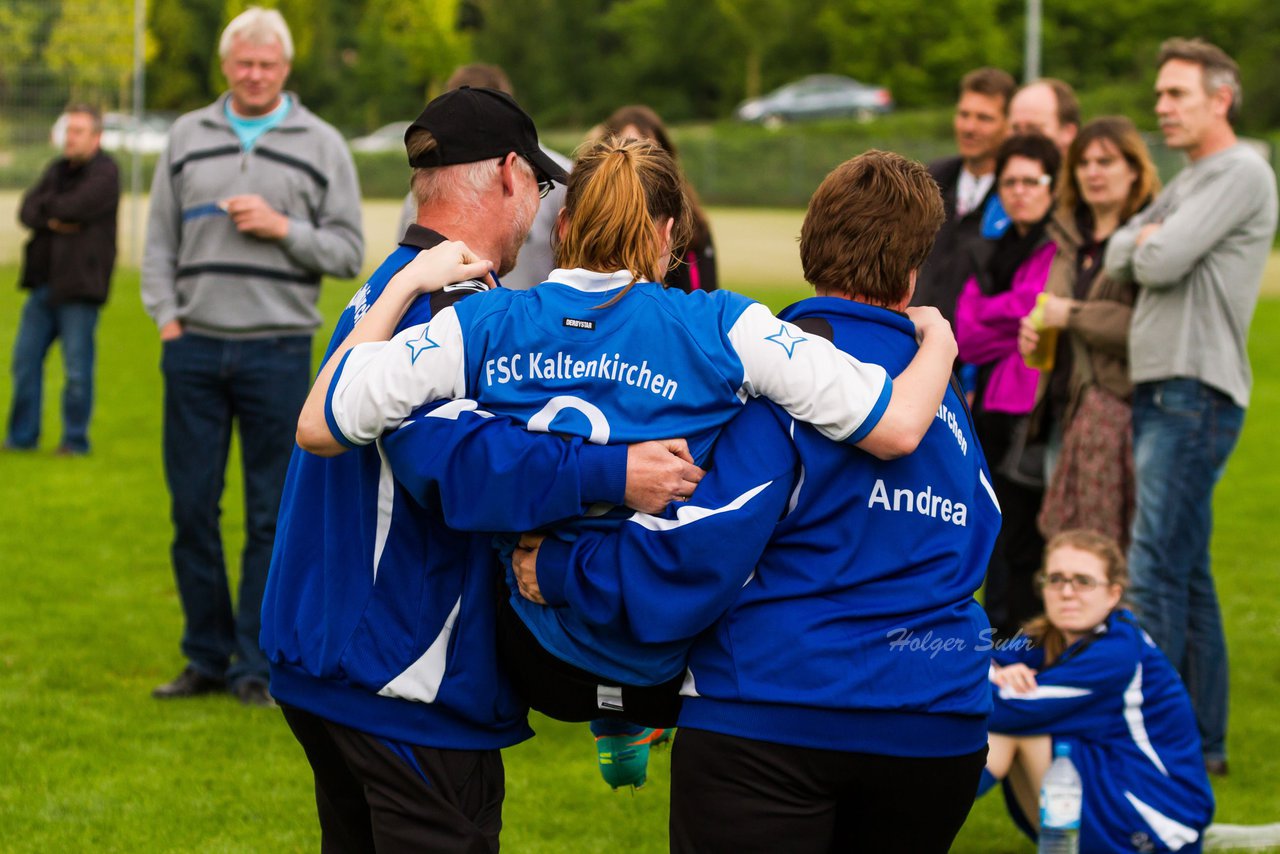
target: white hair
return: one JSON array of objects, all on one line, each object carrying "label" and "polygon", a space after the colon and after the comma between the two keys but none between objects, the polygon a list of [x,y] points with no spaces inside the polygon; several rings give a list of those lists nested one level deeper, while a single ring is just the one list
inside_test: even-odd
[{"label": "white hair", "polygon": [[[491,187],[501,168],[502,159],[492,158],[469,163],[427,168],[414,168],[410,186],[418,205],[433,205],[444,199],[449,199],[450,203],[467,208],[476,207],[482,194]],[[434,141],[426,131],[419,130],[408,146],[411,152],[417,153],[434,148]],[[532,166],[522,157],[517,156],[514,161],[514,168],[528,177],[536,179]]]},{"label": "white hair", "polygon": [[284,18],[279,11],[256,6],[251,6],[230,21],[221,34],[219,45],[219,57],[226,60],[234,41],[241,40],[251,44],[261,46],[276,41],[281,45],[285,61],[291,63],[294,55],[294,47],[290,31]]}]

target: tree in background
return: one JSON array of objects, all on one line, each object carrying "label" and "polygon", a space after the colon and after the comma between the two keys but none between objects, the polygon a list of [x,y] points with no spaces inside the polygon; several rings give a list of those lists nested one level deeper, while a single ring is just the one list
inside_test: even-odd
[{"label": "tree in background", "polygon": [[818,16],[831,53],[831,70],[868,82],[889,87],[900,106],[918,106],[953,102],[961,76],[972,68],[990,64],[1016,73],[1020,60],[1021,40],[1013,38],[1009,26],[1002,25],[1001,0],[844,0],[824,4]]},{"label": "tree in background", "polygon": [[218,33],[223,11],[223,0],[150,0],[148,27],[153,34],[158,34],[156,51],[147,64],[146,99],[150,109],[180,112],[211,100],[216,92],[210,83],[216,68],[216,44],[211,44],[211,33]]},{"label": "tree in background", "polygon": [[470,60],[470,33],[460,27],[461,0],[367,0],[358,27],[354,77],[364,98],[359,120],[368,129],[392,120],[411,121],[457,66]]},{"label": "tree in background", "polygon": [[[104,3],[95,0],[62,0],[43,52],[49,70],[68,82],[72,100],[97,101],[105,106],[123,107],[129,103],[134,59],[134,26],[132,6],[124,2]],[[144,56],[155,51],[154,39],[145,35]]]}]

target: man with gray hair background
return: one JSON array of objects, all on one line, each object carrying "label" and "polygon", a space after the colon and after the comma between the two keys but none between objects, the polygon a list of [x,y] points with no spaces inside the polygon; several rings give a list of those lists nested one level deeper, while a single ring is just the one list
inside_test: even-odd
[{"label": "man with gray hair background", "polygon": [[1133,597],[1143,626],[1182,675],[1197,715],[1207,770],[1225,775],[1228,683],[1227,649],[1210,563],[1213,491],[1239,435],[1252,384],[1246,339],[1277,224],[1276,176],[1266,161],[1234,133],[1243,94],[1238,66],[1223,50],[1202,40],[1174,38],[1163,43],[1157,62],[1156,112],[1167,146],[1185,152],[1191,161],[1144,211],[1111,236],[1105,258],[1107,274],[1139,285],[1129,340],[1130,370],[1134,384],[1133,417],[1137,507],[1129,558]]},{"label": "man with gray hair background", "polygon": [[[155,172],[142,273],[142,300],[161,333],[164,386],[164,463],[175,531],[171,555],[186,624],[180,648],[189,663],[177,678],[154,689],[155,698],[185,697],[229,689],[246,705],[273,705],[267,689],[268,667],[258,643],[261,601],[273,546],[281,489],[292,449],[293,427],[310,383],[311,334],[322,322],[316,306],[321,276],[352,277],[360,270],[363,250],[359,188],[351,155],[340,133],[304,108],[295,94],[284,91],[294,50],[288,26],[278,11],[251,7],[228,23],[218,48],[229,91],[212,104],[178,119]],[[233,421],[238,424],[244,476],[246,529],[237,608],[232,605],[218,522]]]}]

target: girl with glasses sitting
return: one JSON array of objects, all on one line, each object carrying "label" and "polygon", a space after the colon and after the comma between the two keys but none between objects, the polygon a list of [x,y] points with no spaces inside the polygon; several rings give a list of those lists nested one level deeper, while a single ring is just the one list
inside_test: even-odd
[{"label": "girl with glasses sitting", "polygon": [[1199,852],[1202,848],[1204,831],[1213,815],[1214,801],[1202,760],[1196,720],[1179,676],[1122,603],[1128,580],[1124,557],[1115,541],[1095,532],[1077,529],[1056,535],[1046,546],[1043,568],[1036,578],[1044,597],[1045,614],[1026,624],[1027,643],[1011,643],[996,651],[990,673],[995,709],[989,721],[989,753],[978,795],[1003,781],[1006,801],[1016,825],[1034,839],[1039,825],[1038,792],[1058,743],[1070,744],[1070,757],[1082,780],[1080,851]]}]

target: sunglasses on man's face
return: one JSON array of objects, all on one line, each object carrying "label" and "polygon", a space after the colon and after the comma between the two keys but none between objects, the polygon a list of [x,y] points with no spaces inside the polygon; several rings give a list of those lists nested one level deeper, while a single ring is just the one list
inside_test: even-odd
[{"label": "sunglasses on man's face", "polygon": [[537,180],[539,193],[539,197],[545,199],[554,188],[554,182],[549,178],[544,177]]}]

